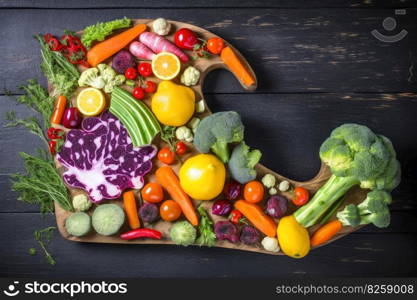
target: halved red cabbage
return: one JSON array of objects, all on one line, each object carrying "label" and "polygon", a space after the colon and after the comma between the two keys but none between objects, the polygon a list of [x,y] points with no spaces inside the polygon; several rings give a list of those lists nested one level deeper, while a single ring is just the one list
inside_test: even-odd
[{"label": "halved red cabbage", "polygon": [[157,150],[155,146],[150,145],[134,148],[127,131],[118,119],[107,110],[99,117],[93,117],[84,119],[80,129],[73,129],[68,132],[65,142],[57,156],[58,161],[68,169],[63,174],[63,179],[69,186],[82,189],[86,191],[93,202],[98,202],[104,199],[114,199],[120,197],[122,191],[128,188],[140,189],[144,183],[143,177],[152,169],[152,163],[151,159],[156,155]]}]

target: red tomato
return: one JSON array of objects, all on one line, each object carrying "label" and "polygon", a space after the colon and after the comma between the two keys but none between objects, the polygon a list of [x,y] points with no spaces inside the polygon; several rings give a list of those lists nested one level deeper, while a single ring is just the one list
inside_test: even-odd
[{"label": "red tomato", "polygon": [[178,203],[172,200],[166,200],[161,204],[160,209],[160,215],[163,220],[170,222],[177,220],[180,216],[182,212],[182,211]]},{"label": "red tomato", "polygon": [[180,141],[176,143],[176,152],[178,155],[182,155],[186,153],[187,149],[187,145],[184,142]]},{"label": "red tomato", "polygon": [[182,28],[177,31],[174,36],[174,41],[176,45],[180,48],[188,50],[193,50],[194,46],[198,43],[198,38],[196,34],[192,31],[191,30],[186,28]]},{"label": "red tomato", "polygon": [[145,84],[146,85],[145,90],[146,93],[154,93],[156,90],[156,83],[152,81],[146,81]]},{"label": "red tomato", "polygon": [[153,74],[152,69],[151,63],[143,62],[139,64],[138,67],[139,74],[144,77],[148,77],[152,75]]},{"label": "red tomato", "polygon": [[294,196],[295,196],[292,200],[293,204],[297,206],[301,206],[305,204],[309,201],[309,194],[308,190],[302,187],[296,187],[294,190]]},{"label": "red tomato", "polygon": [[141,191],[142,198],[146,201],[152,203],[158,203],[162,201],[164,197],[164,195],[162,187],[157,183],[151,182],[147,184],[146,184]]},{"label": "red tomato", "polygon": [[174,154],[170,149],[169,147],[163,147],[158,153],[158,159],[162,162],[169,165],[173,163],[175,159],[175,155]]},{"label": "red tomato", "polygon": [[263,200],[264,194],[264,189],[263,184],[258,181],[249,181],[244,187],[244,191],[243,195],[245,200],[251,203],[257,203]]},{"label": "red tomato", "polygon": [[220,53],[225,46],[224,42],[221,38],[215,37],[214,38],[210,38],[207,42],[207,49],[208,49],[210,53],[215,54],[220,54]]},{"label": "red tomato", "polygon": [[125,77],[128,79],[132,80],[136,79],[137,75],[138,74],[136,69],[132,67],[130,67],[126,69],[125,73]]},{"label": "red tomato", "polygon": [[142,100],[144,98],[145,94],[144,90],[140,87],[135,87],[137,88],[134,88],[132,93],[133,97],[139,100]]}]

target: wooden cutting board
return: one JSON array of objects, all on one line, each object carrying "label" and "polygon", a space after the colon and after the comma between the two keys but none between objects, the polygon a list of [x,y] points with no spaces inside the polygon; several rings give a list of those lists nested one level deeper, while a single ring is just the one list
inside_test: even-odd
[{"label": "wooden cutting board", "polygon": [[[117,235],[113,236],[101,236],[93,231],[86,236],[80,238],[69,235],[65,229],[64,224],[65,220],[70,214],[55,203],[55,212],[58,229],[62,236],[67,239],[78,242],[110,243],[131,244],[173,244],[169,237],[169,230],[172,223],[166,222],[161,220],[152,224],[145,224],[146,227],[153,228],[162,232],[163,238],[160,240],[142,239],[127,241],[120,239]],[[304,182],[298,182],[284,177],[262,165],[258,164],[256,167],[258,174],[258,179],[262,178],[267,173],[275,175],[278,181],[287,180],[294,186],[302,186],[308,189],[312,193],[322,186],[329,177],[330,173],[327,167],[323,164],[314,179]],[[199,84],[192,87],[196,94],[196,102],[204,98],[202,88],[204,79],[210,71],[220,68],[228,69],[218,56],[213,56],[209,58],[200,58],[194,61],[192,60],[186,65],[183,64],[183,70],[189,65],[195,66],[201,73]],[[216,35],[202,28],[190,24],[173,21],[169,21],[172,25],[170,35],[166,36],[169,40],[173,41],[173,35],[178,28],[188,28],[194,31],[202,38],[206,40]],[[216,247],[226,248],[280,255],[284,254],[281,252],[275,253],[269,252],[264,250],[261,245],[249,246],[242,243],[234,244],[227,241],[217,241]],[[359,203],[365,196],[365,191],[355,188],[345,195],[346,203]],[[250,71],[255,79],[255,85],[248,87],[240,82],[242,86],[245,90],[252,91],[256,89],[257,85],[256,76],[247,61],[237,50],[233,48]],[[213,201],[194,201],[196,207],[202,203],[215,222],[224,218],[219,216],[211,215],[211,208]],[[153,159],[154,164],[153,169],[145,178],[145,183],[155,180],[153,173],[155,172],[156,168],[162,165],[157,159]],[[341,232],[328,242],[329,243],[357,229],[357,228],[344,227]],[[188,147],[192,151],[181,157],[182,161],[198,153],[193,146],[192,143],[188,143]],[[150,29],[153,20],[143,19],[137,19],[134,23],[146,23]],[[166,145],[158,136],[153,142],[159,148]],[[206,112],[195,115],[200,118],[211,114],[206,102]],[[81,190],[69,188],[71,195],[75,195],[84,192]],[[102,203],[115,203],[122,206],[120,199],[99,202]],[[292,213],[296,209],[290,201],[288,214]],[[181,164],[178,162],[172,166],[177,173]],[[128,226],[124,225],[120,232],[124,232],[129,230]],[[57,168],[64,172],[63,167],[56,161]],[[309,228],[310,234],[318,227],[316,226]],[[97,204],[94,204],[88,213],[91,214]],[[145,102],[150,105],[150,97],[146,97]],[[291,197],[290,193],[281,193],[289,198]],[[155,77],[150,79],[158,83],[159,80]],[[78,93],[78,90],[72,100],[75,103],[75,98]],[[174,81],[179,83],[179,76]],[[190,58],[192,53],[186,51]],[[257,145],[249,145],[254,149]],[[166,193],[166,200],[170,196]],[[317,151],[317,149],[312,149],[312,151]],[[140,192],[137,189],[136,194]],[[126,85],[124,88],[129,89]]]}]

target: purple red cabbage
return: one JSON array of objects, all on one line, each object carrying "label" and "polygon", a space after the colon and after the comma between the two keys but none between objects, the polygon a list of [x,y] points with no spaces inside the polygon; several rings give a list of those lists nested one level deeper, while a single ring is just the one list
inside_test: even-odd
[{"label": "purple red cabbage", "polygon": [[91,201],[98,202],[104,199],[114,199],[120,197],[122,191],[129,188],[138,189],[142,188],[144,181],[144,177],[152,168],[152,159],[156,154],[157,150],[155,146],[150,145],[134,148],[127,131],[118,119],[107,110],[99,117],[92,117],[84,119],[81,125],[81,129],[74,129],[69,131],[65,141],[57,157],[58,161],[67,169],[63,174],[64,181],[71,187],[85,190],[88,194]]}]

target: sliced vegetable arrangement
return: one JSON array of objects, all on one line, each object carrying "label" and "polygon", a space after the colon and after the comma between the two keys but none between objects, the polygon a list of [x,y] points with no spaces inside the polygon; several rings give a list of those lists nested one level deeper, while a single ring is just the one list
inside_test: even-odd
[{"label": "sliced vegetable arrangement", "polygon": [[[42,126],[36,118],[20,119],[12,112],[8,114],[9,126],[24,126],[45,141],[50,150],[35,157],[22,152],[27,174],[13,174],[13,189],[20,193],[19,200],[38,204],[42,213],[54,211],[54,203],[67,212],[59,230],[67,236],[80,240],[101,236],[131,242],[139,239],[170,241],[178,245],[221,246],[226,245],[271,253],[283,253],[296,259],[308,255],[310,248],[326,243],[340,233],[358,226],[371,223],[378,227],[387,227],[390,221],[389,205],[392,201],[390,193],[400,182],[400,166],[391,142],[385,137],[374,133],[363,125],[345,124],[335,129],[320,148],[320,157],[333,174],[318,191],[267,172],[258,164],[262,156],[261,151],[249,147],[245,141],[245,127],[239,114],[233,111],[209,113],[199,89],[204,72],[201,66],[221,63],[231,70],[246,89],[256,88],[256,78],[247,64],[233,47],[221,38],[184,27],[177,28],[173,22],[160,18],[150,22],[151,27],[123,18],[86,27],[81,35],[67,31],[60,39],[50,34],[35,36],[41,45],[42,69],[50,85],[50,94],[33,80],[22,89],[27,93],[16,101],[29,106],[42,116]],[[347,193],[354,185],[370,191],[360,204],[352,205]]]}]

